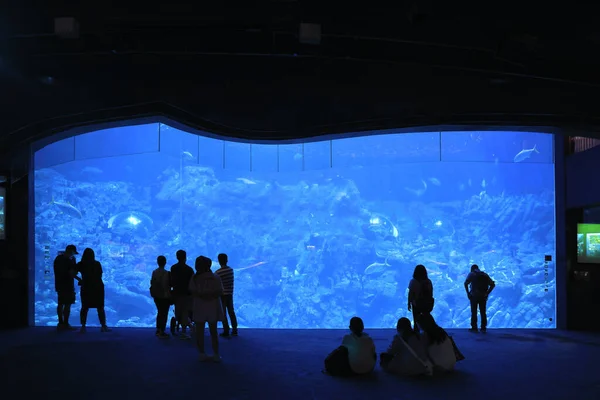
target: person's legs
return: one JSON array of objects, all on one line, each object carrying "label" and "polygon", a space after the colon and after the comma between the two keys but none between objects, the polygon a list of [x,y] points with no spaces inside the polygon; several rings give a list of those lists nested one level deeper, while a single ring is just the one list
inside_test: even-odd
[{"label": "person's legs", "polygon": [[478,301],[479,310],[481,318],[481,329],[484,333],[487,329],[487,309],[486,311],[487,305],[487,299],[483,298]]},{"label": "person's legs", "polygon": [[64,304],[60,303],[60,299],[59,302],[57,306],[58,326],[60,329],[64,323],[63,314],[64,316]]},{"label": "person's legs", "polygon": [[204,347],[204,332],[205,322],[202,322],[196,321],[196,342],[198,350],[200,355],[200,359],[203,361],[207,359],[207,358]]},{"label": "person's legs", "polygon": [[181,338],[188,338],[187,332],[187,328],[190,323],[189,318],[189,314],[190,306],[189,308],[190,298],[187,296],[182,296],[177,300],[176,313],[176,317],[178,321],[181,326]]},{"label": "person's legs", "polygon": [[226,311],[224,308],[224,313],[227,312],[231,321],[232,333],[233,335],[237,335],[238,331],[237,317],[236,316],[234,309],[233,299],[233,295],[229,295],[228,298],[227,303],[227,307]]},{"label": "person's legs", "polygon": [[174,309],[175,317],[178,323],[182,323],[183,314],[182,313],[182,304],[183,306],[182,298],[181,296],[177,296],[174,300]]},{"label": "person's legs", "polygon": [[101,325],[101,331],[103,332],[107,332],[111,330],[107,328],[106,318],[106,314],[104,306],[102,306],[97,308],[98,317]]},{"label": "person's legs", "polygon": [[215,362],[216,362],[220,361],[219,348],[218,338],[217,321],[213,321],[215,322],[208,322],[210,335],[211,337],[211,341],[213,352],[213,358]]},{"label": "person's legs", "polygon": [[227,314],[226,309],[227,311],[228,301],[228,295],[223,295],[222,297],[221,295],[221,300],[223,312],[223,321],[222,319],[223,331],[222,336],[226,337],[229,336],[230,328],[228,321]]},{"label": "person's legs", "polygon": [[81,331],[84,332],[86,328],[87,318],[89,310],[89,308],[83,305],[82,306],[80,312],[80,317]]},{"label": "person's legs", "polygon": [[156,321],[156,332],[157,336],[161,331],[160,329],[161,315],[161,310],[162,310],[160,301],[156,298],[153,299],[157,310]]},{"label": "person's legs", "polygon": [[471,311],[471,330],[476,331],[477,329],[477,311],[478,303],[476,298],[471,297],[470,301]]},{"label": "person's legs", "polygon": [[67,326],[68,327],[70,326],[69,321],[71,309],[71,304],[66,304],[64,305],[63,314],[63,324]]},{"label": "person's legs", "polygon": [[72,329],[69,323],[70,312],[71,310],[71,306],[75,301],[75,292],[69,292],[62,291],[57,293],[58,297],[58,301],[57,314],[60,313],[59,318],[59,322],[62,328]]},{"label": "person's legs", "polygon": [[168,319],[168,315],[170,307],[170,302],[166,299],[156,299],[157,309],[157,323],[156,327],[158,333],[165,334],[167,321]]}]

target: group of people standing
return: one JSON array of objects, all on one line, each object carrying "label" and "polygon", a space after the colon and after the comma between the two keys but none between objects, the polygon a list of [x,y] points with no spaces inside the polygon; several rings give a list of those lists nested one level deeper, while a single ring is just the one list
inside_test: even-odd
[{"label": "group of people standing", "polygon": [[[181,326],[180,339],[189,339],[194,331],[201,360],[220,362],[217,322],[223,321],[222,337],[238,336],[238,324],[233,304],[234,272],[228,265],[228,256],[223,253],[218,255],[219,269],[211,272],[212,260],[204,256],[196,257],[195,270],[186,264],[187,256],[183,249],[176,252],[177,262],[168,270],[164,269],[168,260],[162,255],[157,258],[158,267],[153,271],[150,283],[150,293],[157,307],[156,336],[160,338],[169,338],[166,328],[170,306],[175,305],[175,316],[171,323],[171,333],[175,334],[175,325]],[[431,314],[434,307],[433,285],[424,265],[416,265],[409,285],[408,310],[413,315],[414,329],[407,317],[400,318],[397,323],[397,333],[387,351],[380,355],[380,363],[383,369],[396,373],[407,375],[432,374],[434,369],[453,370],[454,364],[464,358],[451,337],[435,321]],[[85,332],[89,309],[96,307],[102,332],[109,332],[104,307],[104,288],[102,267],[91,248],[86,248],[80,261],[76,262],[77,248],[71,244],[54,259],[55,289],[58,296],[57,314],[59,330],[77,330],[69,324],[71,308],[76,299],[74,281],[81,286],[80,332]],[[343,338],[342,345],[329,354],[325,361],[325,371],[334,375],[353,375],[370,373],[375,367],[377,356],[373,340],[365,333],[362,319],[353,317],[349,326],[351,333]],[[474,263],[464,283],[465,290],[471,305],[471,332],[479,332],[477,324],[477,309],[481,315],[480,332],[487,332],[487,298],[495,286],[494,281]],[[203,330],[207,323],[209,328],[213,354],[209,357],[205,351]],[[227,314],[231,320],[231,330],[228,322]]]},{"label": "group of people standing", "polygon": [[[380,366],[386,371],[404,376],[433,375],[434,370],[449,372],[454,369],[456,362],[464,359],[452,337],[436,323],[431,313],[434,307],[433,286],[423,265],[417,265],[414,270],[412,279],[409,284],[408,309],[413,314],[414,328],[408,318],[403,317],[398,320],[396,328],[397,332],[387,350],[380,354]],[[378,358],[374,342],[364,331],[364,325],[361,318],[353,317],[349,324],[350,333],[343,338],[342,344],[326,357],[324,372],[337,376],[349,376],[369,374],[374,370]],[[496,285],[494,281],[474,263],[464,283],[465,290],[471,305],[471,332],[478,332],[477,321],[477,308],[481,315],[481,332],[486,332],[487,328],[486,306],[488,297]]]},{"label": "group of people standing", "polygon": [[[473,264],[465,280],[464,285],[471,308],[471,332],[480,332],[485,333],[487,330],[487,303],[488,297],[495,287],[495,283],[488,274],[480,270],[479,265]],[[409,283],[408,304],[408,311],[412,312],[415,332],[420,332],[420,325],[419,320],[424,316],[430,315],[434,307],[433,285],[431,281],[428,277],[427,269],[422,265],[417,265],[414,270],[413,277]],[[479,330],[477,324],[477,313],[478,309],[481,316],[481,324]]]},{"label": "group of people standing", "polygon": [[81,291],[80,332],[86,332],[86,326],[89,309],[97,309],[102,333],[111,331],[107,326],[104,305],[105,295],[104,284],[102,278],[103,272],[101,264],[96,260],[94,251],[89,247],[84,250],[81,260],[77,262],[74,256],[79,254],[75,245],[71,244],[55,258],[54,263],[55,291],[56,289],[58,299],[57,304],[58,330],[77,330],[69,324],[71,306],[76,302],[75,281],[81,286]]},{"label": "group of people standing", "polygon": [[[220,362],[217,322],[222,321],[224,330],[221,337],[238,336],[237,320],[233,304],[234,272],[232,268],[228,266],[228,258],[226,254],[222,253],[218,255],[219,268],[213,274],[211,270],[212,260],[204,256],[197,257],[195,261],[195,270],[186,264],[187,256],[183,249],[176,252],[177,261],[168,272],[165,268],[167,262],[166,257],[161,255],[157,259],[158,268],[153,271],[150,284],[150,293],[153,298],[157,308],[156,329],[156,336],[160,338],[169,338],[170,336],[166,331],[169,309],[172,304],[175,308],[175,316],[171,324],[171,333],[175,335],[174,325],[181,326],[180,338],[185,340],[191,338],[187,330],[196,331],[196,341],[200,355],[200,359],[204,361],[211,360]],[[208,323],[213,353],[211,357],[205,351],[203,330]],[[228,321],[227,314],[231,320],[231,331]]]}]

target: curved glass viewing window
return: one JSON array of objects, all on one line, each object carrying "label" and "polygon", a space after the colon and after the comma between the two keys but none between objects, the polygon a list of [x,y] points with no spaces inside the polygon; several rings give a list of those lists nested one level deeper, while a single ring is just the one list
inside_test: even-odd
[{"label": "curved glass viewing window", "polygon": [[[94,250],[103,267],[108,324],[116,327],[154,327],[156,308],[149,294],[150,278],[158,255],[166,255],[169,269],[179,248],[185,250],[192,268],[196,257],[204,254],[216,262],[218,253],[226,253],[235,272],[234,301],[240,328],[347,328],[350,317],[359,315],[370,328],[394,328],[398,317],[410,316],[407,310],[407,288],[416,264],[424,264],[434,285],[435,307],[433,317],[445,328],[469,328],[471,312],[463,284],[472,264],[478,264],[497,284],[487,303],[489,328],[555,328],[555,270],[553,262],[555,253],[555,215],[553,135],[522,132],[440,132],[401,134],[369,132],[359,137],[293,144],[255,144],[230,142],[187,133],[162,124],[147,124],[92,132],[53,143],[35,152],[35,323],[40,326],[57,324],[53,260],[69,244],[76,244],[80,254],[88,247]],[[73,311],[73,321],[80,305],[79,292]],[[94,312],[90,313],[90,324],[98,323]]]}]

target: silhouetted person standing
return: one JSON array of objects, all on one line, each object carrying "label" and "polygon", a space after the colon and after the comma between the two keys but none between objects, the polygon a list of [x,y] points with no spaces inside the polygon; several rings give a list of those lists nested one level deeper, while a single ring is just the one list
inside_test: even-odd
[{"label": "silhouetted person standing", "polygon": [[72,330],[76,329],[69,324],[69,320],[72,304],[74,304],[76,296],[75,291],[74,280],[80,280],[76,275],[76,262],[75,257],[78,253],[75,246],[71,244],[67,246],[64,252],[55,258],[54,265],[55,289],[57,293],[58,301],[57,309],[58,321],[57,329],[62,330]]},{"label": "silhouetted person standing", "polygon": [[81,331],[82,333],[86,332],[86,326],[88,313],[90,308],[96,308],[101,326],[101,332],[109,332],[110,330],[107,326],[105,308],[105,290],[102,278],[103,272],[101,263],[96,260],[94,251],[90,248],[86,248],[82,256],[81,260],[77,265],[77,270],[81,275],[81,297],[82,305],[80,313]]},{"label": "silhouetted person standing", "polygon": [[221,336],[225,337],[229,337],[230,333],[230,327],[227,318],[227,314],[231,320],[231,333],[234,337],[238,335],[238,327],[236,315],[234,309],[233,297],[234,287],[234,272],[232,268],[227,265],[228,261],[228,256],[222,252],[218,257],[220,268],[215,272],[221,280],[223,287],[223,294],[221,297],[223,312],[223,328],[224,330]]},{"label": "silhouetted person standing", "polygon": [[421,315],[431,313],[434,307],[433,288],[432,282],[428,277],[427,269],[423,265],[419,264],[414,268],[413,277],[409,283],[408,304],[408,311],[413,311],[414,331],[419,334],[421,329],[419,320]]},{"label": "silhouetted person standing", "polygon": [[491,279],[487,273],[480,271],[479,267],[475,264],[471,266],[471,270],[464,283],[465,289],[471,305],[471,332],[477,332],[477,309],[478,307],[481,317],[481,332],[486,332],[487,328],[487,313],[486,315],[487,300],[489,295],[495,287],[495,282]]},{"label": "silhouetted person standing", "polygon": [[[199,256],[195,262],[196,273],[190,281],[189,286],[190,291],[193,295],[193,318],[196,325],[196,341],[200,356],[200,361],[206,361],[211,360],[215,362],[220,362],[217,323],[223,319],[222,305],[220,298],[223,293],[223,289],[221,281],[218,275],[214,274],[211,270],[212,260],[203,256]],[[208,323],[213,352],[213,356],[209,357],[205,352],[204,345],[204,331],[206,323]]]},{"label": "silhouetted person standing", "polygon": [[191,338],[187,334],[186,330],[190,323],[189,318],[189,314],[192,308],[192,298],[189,289],[190,280],[194,275],[194,270],[186,264],[187,258],[186,252],[183,250],[178,250],[176,255],[178,262],[171,267],[171,282],[173,290],[172,294],[175,310],[176,319],[181,324],[182,328],[181,339],[187,339]]},{"label": "silhouetted person standing", "polygon": [[170,336],[165,332],[171,303],[171,279],[170,272],[165,269],[167,259],[162,255],[157,258],[158,269],[157,267],[152,273],[150,291],[157,308],[156,329],[156,336],[160,338],[169,338]]}]

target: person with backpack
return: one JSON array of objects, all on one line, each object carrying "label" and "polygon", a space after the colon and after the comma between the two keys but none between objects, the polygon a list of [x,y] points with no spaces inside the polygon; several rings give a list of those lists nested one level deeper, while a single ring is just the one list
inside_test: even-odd
[{"label": "person with backpack", "polygon": [[157,309],[156,326],[156,336],[162,339],[171,337],[165,332],[170,307],[172,303],[171,294],[171,281],[170,272],[165,269],[165,267],[167,260],[165,256],[159,255],[157,259],[158,268],[153,271],[150,284],[150,293],[155,303]]},{"label": "person with backpack", "polygon": [[471,267],[471,271],[468,275],[464,283],[465,290],[470,301],[471,309],[471,332],[478,332],[477,325],[477,309],[478,307],[481,317],[481,332],[485,333],[487,329],[487,317],[486,310],[488,297],[495,287],[495,282],[491,279],[487,273],[481,271],[477,265],[473,264]]},{"label": "person with backpack", "polygon": [[418,334],[420,333],[421,329],[419,321],[421,315],[430,314],[434,308],[433,287],[432,283],[428,276],[426,267],[420,264],[414,268],[413,277],[409,283],[408,304],[408,311],[413,313],[414,331]]}]

